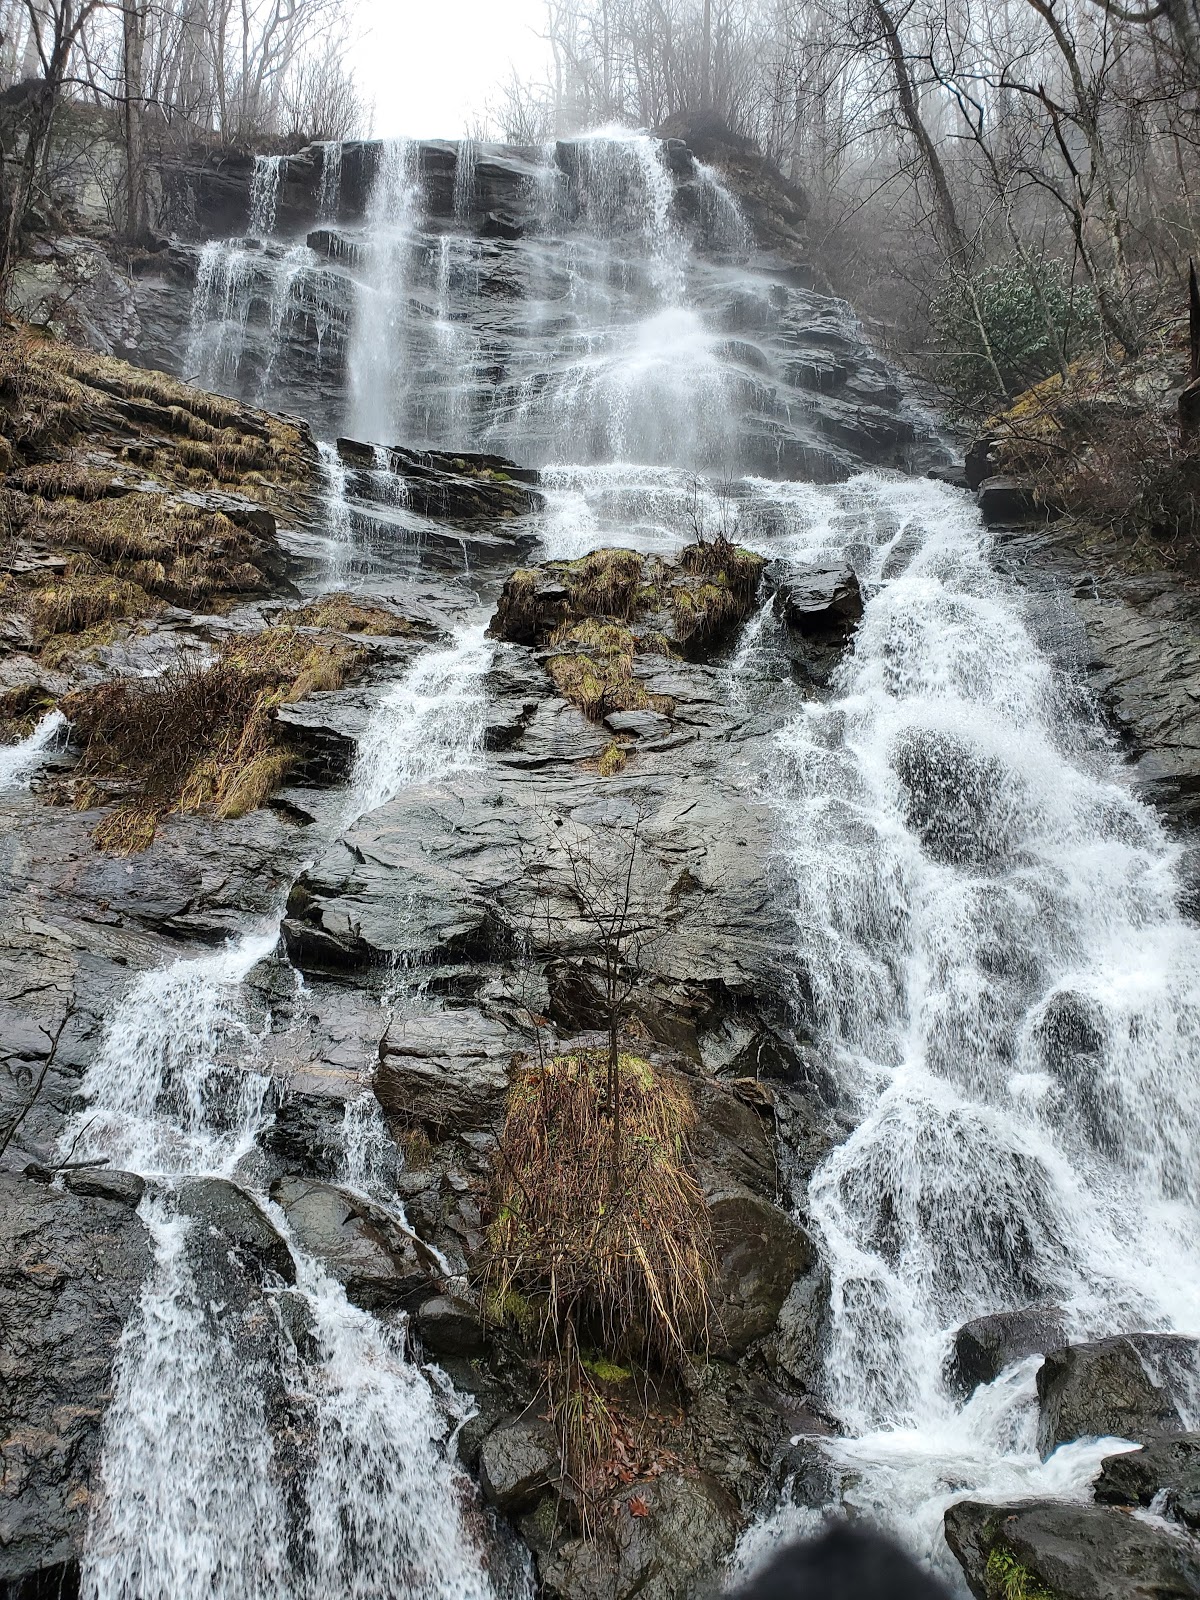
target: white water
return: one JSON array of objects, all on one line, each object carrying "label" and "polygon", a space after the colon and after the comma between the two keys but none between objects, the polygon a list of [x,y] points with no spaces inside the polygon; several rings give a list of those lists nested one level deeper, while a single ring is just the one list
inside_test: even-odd
[{"label": "white water", "polygon": [[[464,1416],[460,1400],[407,1359],[403,1327],[387,1328],[347,1302],[343,1289],[292,1241],[300,1299],[312,1330],[303,1352],[273,1323],[272,1291],[245,1313],[217,1302],[198,1274],[191,1247],[204,1248],[204,1224],[175,1214],[173,1179],[214,1173],[234,1177],[253,1195],[253,1151],[267,1121],[268,1074],[256,1069],[257,1030],[244,981],[276,945],[278,919],[227,949],[141,976],[117,1008],[83,1084],[84,1106],[63,1144],[166,1181],[153,1187],[144,1208],[155,1246],[155,1265],[121,1345],[114,1398],[106,1419],[101,1481],[81,1565],[86,1600],[171,1600],[200,1591],[225,1600],[325,1600],[331,1595],[427,1600],[493,1600],[497,1592],[467,1515],[471,1489],[447,1455],[451,1432]],[[421,658],[381,705],[369,763],[355,792],[359,810],[410,782],[432,780],[473,760],[482,735],[482,695],[471,685],[491,659],[480,630],[470,630],[449,650]],[[347,1108],[347,1180],[365,1193],[386,1182],[387,1152],[377,1106]],[[304,1424],[292,1426],[311,1458],[299,1469],[290,1465],[262,1398],[281,1371]],[[525,1592],[519,1572],[506,1581],[504,1593]]]},{"label": "white water", "polygon": [[407,372],[407,296],[412,265],[414,227],[420,196],[415,145],[407,139],[393,139],[383,144],[367,207],[367,237],[362,268],[355,287],[356,310],[348,358],[350,380],[351,428],[357,437],[383,443],[398,443],[403,435],[403,393]]},{"label": "white water", "polygon": [[[743,479],[733,506],[738,538],[788,562],[851,560],[869,597],[866,616],[829,699],[800,703],[771,751],[762,790],[775,802],[795,899],[796,966],[855,1131],[822,1165],[798,1205],[818,1237],[833,1280],[833,1327],[823,1387],[845,1435],[824,1448],[850,1475],[845,1504],[891,1526],[962,1588],[940,1534],[945,1505],[961,1495],[1083,1494],[1111,1440],[1070,1445],[1043,1464],[1035,1449],[1034,1361],[1023,1362],[963,1405],[947,1391],[942,1370],[954,1329],[970,1317],[1050,1298],[1063,1306],[1076,1337],[1143,1327],[1200,1333],[1200,933],[1178,912],[1178,849],[1130,791],[1090,705],[1038,648],[1021,591],[993,571],[987,540],[966,497],[926,481],[870,474],[839,488]],[[372,193],[349,348],[353,430],[370,439],[403,442],[415,428],[445,446],[469,442],[556,464],[546,471],[545,553],[573,557],[606,542],[670,550],[690,534],[689,513],[713,523],[732,510],[710,480],[725,464],[745,467],[739,424],[750,411],[775,427],[770,350],[753,332],[782,313],[774,287],[746,277],[729,327],[705,300],[709,281],[670,215],[670,185],[659,147],[645,136],[613,133],[581,142],[578,217],[566,226],[562,174],[547,161],[538,189],[549,247],[532,246],[537,290],[501,362],[490,345],[492,312],[464,325],[464,297],[491,309],[476,241],[449,231],[423,244],[414,154],[406,143],[387,146]],[[489,647],[473,628],[383,696],[359,758],[346,808],[350,820],[413,784],[447,779],[480,760]],[[783,1531],[812,1528],[826,1509],[783,1507],[742,1542],[743,1562],[759,1557]],[[704,195],[730,253],[745,246],[740,219],[713,182]],[[367,1130],[347,1127],[348,1176],[371,1183]],[[749,675],[769,625],[765,612],[730,675]],[[460,220],[473,200],[464,152]]]},{"label": "white water", "polygon": [[[953,1330],[970,1317],[1046,1299],[1064,1306],[1075,1337],[1146,1328],[1200,1333],[1200,1074],[1200,932],[1178,913],[1177,847],[1129,789],[1079,696],[1061,682],[1026,626],[1022,596],[990,570],[986,538],[964,496],[930,483],[867,476],[839,490],[776,492],[791,508],[785,545],[793,559],[849,552],[871,598],[830,702],[806,702],[779,738],[769,783],[796,891],[797,954],[857,1129],[816,1171],[805,1205],[833,1275],[833,1334],[826,1365],[827,1396],[850,1436],[829,1451],[855,1473],[850,1503],[892,1525],[960,1582],[941,1540],[941,1513],[953,1497],[1082,1492],[1111,1444],[1067,1447],[1043,1465],[1035,1452],[1034,1359],[962,1405],[947,1391],[942,1370]],[[900,541],[915,550],[900,576],[880,577]]]},{"label": "white water", "polygon": [[385,803],[406,787],[438,781],[477,765],[481,757],[486,706],[482,680],[491,663],[493,652],[482,622],[460,629],[448,647],[421,655],[408,674],[383,696],[360,744],[347,803],[349,821]]},{"label": "white water", "polygon": [[15,745],[0,747],[0,790],[27,787],[67,726],[67,718],[55,708],[44,715],[30,734]]}]

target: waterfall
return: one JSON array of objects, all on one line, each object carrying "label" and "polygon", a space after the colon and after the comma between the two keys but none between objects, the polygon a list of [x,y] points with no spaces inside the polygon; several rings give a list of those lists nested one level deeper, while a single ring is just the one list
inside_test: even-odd
[{"label": "waterfall", "polygon": [[67,727],[67,718],[55,708],[43,716],[34,729],[26,738],[13,745],[0,748],[0,791],[27,786],[54,746],[60,735]]},{"label": "waterfall", "polygon": [[368,231],[363,270],[356,287],[357,303],[348,359],[351,391],[351,427],[358,437],[380,442],[396,442],[404,436],[404,386],[407,360],[407,304],[414,247],[414,227],[420,196],[416,146],[407,139],[388,140],[381,148],[367,206]]},{"label": "waterfall", "polygon": [[[930,483],[865,477],[843,489],[792,494],[789,552],[799,558],[850,555],[869,598],[852,654],[838,671],[833,699],[804,703],[779,738],[770,787],[796,895],[797,956],[857,1127],[816,1172],[805,1204],[831,1271],[833,1316],[826,1391],[848,1435],[828,1450],[855,1473],[849,1502],[897,1528],[962,1582],[941,1541],[941,1514],[951,1497],[1082,1490],[1101,1459],[1094,1445],[1066,1446],[1044,1465],[1035,1451],[1034,1357],[963,1405],[948,1392],[942,1368],[952,1330],[971,1317],[1047,1299],[1064,1307],[1076,1338],[1139,1328],[1200,1332],[1200,1248],[1194,1221],[1200,1194],[1200,932],[1179,914],[1178,848],[1127,786],[1090,707],[1035,646],[1018,593],[992,571],[978,517],[959,494]],[[890,555],[910,550],[904,570],[888,577]]]},{"label": "waterfall", "polygon": [[[822,1396],[842,1431],[818,1443],[846,1481],[841,1507],[780,1506],[743,1540],[743,1564],[843,1506],[891,1526],[962,1590],[941,1536],[942,1514],[953,1497],[1084,1493],[1111,1441],[1069,1443],[1043,1463],[1035,1447],[1037,1357],[1020,1362],[964,1402],[948,1390],[943,1370],[954,1329],[972,1317],[1048,1299],[1063,1307],[1073,1338],[1137,1328],[1200,1332],[1200,934],[1181,912],[1181,849],[1132,793],[1091,698],[1040,649],[1021,588],[999,572],[968,497],[930,481],[860,470],[863,457],[903,463],[929,430],[843,307],[750,256],[745,218],[716,173],[697,163],[681,191],[662,145],[647,135],[609,130],[521,156],[528,207],[498,239],[469,233],[502,156],[464,141],[431,219],[416,145],[395,140],[380,148],[361,231],[348,233],[329,282],[352,280],[346,358],[350,431],[379,447],[352,517],[345,469],[332,445],[321,447],[333,578],[366,556],[355,537],[374,504],[394,568],[421,523],[400,505],[387,444],[493,449],[543,468],[542,555],[573,559],[605,543],[670,553],[698,532],[726,529],[782,565],[851,563],[867,602],[855,643],[824,692],[753,682],[776,626],[764,606],[720,674],[735,705],[784,716],[761,770],[794,924],[795,1001],[834,1077],[847,1136],[792,1199],[818,1242],[833,1292]],[[259,1565],[281,1593],[471,1595],[482,1582],[444,1453],[447,1409],[397,1341],[294,1250],[317,1349],[288,1368],[318,1452],[301,1504],[252,1506]],[[273,928],[134,984],[84,1082],[86,1137],[115,1159],[170,1178],[203,1171],[246,1177],[270,1101],[255,1055],[263,1025],[246,979],[274,942]],[[336,825],[344,827],[412,787],[447,784],[482,764],[491,647],[475,618],[378,694]],[[188,1250],[197,1227],[172,1211],[170,1181],[153,1205],[157,1268],[123,1352],[104,1465],[112,1503],[140,1494],[130,1411],[167,1384],[169,1329],[203,1370],[176,1396],[203,1463],[230,1369],[202,1307]],[[298,254],[285,296],[272,289],[294,245],[261,235],[204,247],[188,363],[241,391],[305,396],[306,370],[286,351],[289,307],[311,290],[310,258]],[[124,1526],[103,1514],[85,1563],[91,1595],[133,1597],[136,1570],[169,1571],[144,1519]],[[365,1194],[384,1194],[390,1157],[373,1099],[346,1106],[342,1176]],[[191,1568],[169,1567],[177,1589],[189,1573],[221,1592],[223,1567],[199,1534]],[[322,152],[321,216],[336,215],[335,156]],[[247,1411],[239,1449],[272,1451],[269,1429]],[[261,323],[274,353],[243,364],[246,342]],[[164,1513],[164,1546],[187,1544]]]},{"label": "waterfall", "polygon": [[456,220],[463,223],[469,219],[475,195],[476,168],[478,161],[478,142],[472,139],[464,139],[457,145],[453,193],[453,209]]},{"label": "waterfall", "polygon": [[384,804],[404,788],[423,783],[438,782],[454,772],[471,768],[478,762],[482,749],[486,701],[481,681],[492,661],[492,649],[481,622],[459,630],[449,647],[422,655],[407,675],[383,696],[361,741],[351,781],[347,810],[352,819]]},{"label": "waterfall", "polygon": [[321,143],[321,172],[318,205],[318,218],[327,222],[336,218],[339,209],[343,155],[342,141],[332,140]]},{"label": "waterfall", "polygon": [[286,167],[286,156],[256,156],[250,199],[249,234],[262,241],[274,234],[280,184]]},{"label": "waterfall", "polygon": [[[234,1178],[287,1236],[286,1220],[254,1187],[252,1154],[269,1117],[270,1076],[255,1063],[259,1038],[269,1019],[246,985],[251,972],[276,949],[278,917],[215,954],[185,959],[136,980],[111,1017],[82,1087],[83,1108],[63,1136],[63,1150],[101,1155],[152,1179],[144,1209],[156,1260],[119,1351],[114,1396],[106,1418],[100,1480],[81,1563],[85,1600],[165,1600],[201,1589],[224,1600],[324,1600],[329,1594],[409,1600],[496,1600],[486,1562],[464,1519],[465,1482],[447,1454],[451,1431],[466,1412],[444,1383],[435,1388],[407,1353],[403,1325],[388,1327],[348,1303],[343,1289],[292,1240],[298,1287],[287,1291],[270,1276],[242,1309],[224,1286],[221,1248],[214,1266],[206,1254],[206,1226],[177,1208],[180,1182],[214,1173]],[[491,657],[480,627],[465,631],[450,649],[422,656],[380,704],[374,735],[365,742],[353,792],[357,813],[408,783],[433,780],[472,762],[482,741],[483,700],[478,682]],[[346,1177],[364,1191],[379,1188],[388,1144],[375,1106],[347,1108]],[[299,1296],[308,1332],[298,1345],[279,1294]],[[271,1428],[271,1407],[290,1413]],[[505,1592],[525,1593],[519,1573]]]}]

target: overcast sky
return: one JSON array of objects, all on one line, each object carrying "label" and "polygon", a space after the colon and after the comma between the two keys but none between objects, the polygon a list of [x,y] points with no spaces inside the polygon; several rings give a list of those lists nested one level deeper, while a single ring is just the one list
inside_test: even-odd
[{"label": "overcast sky", "polygon": [[373,133],[377,136],[461,137],[514,65],[524,79],[545,77],[545,46],[537,36],[544,24],[544,0],[361,0],[357,40],[351,58],[364,96],[375,103]]}]

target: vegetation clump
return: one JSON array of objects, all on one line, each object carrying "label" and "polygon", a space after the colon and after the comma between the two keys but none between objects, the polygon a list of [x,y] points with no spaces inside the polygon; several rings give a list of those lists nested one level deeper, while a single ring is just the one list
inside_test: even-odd
[{"label": "vegetation clump", "polygon": [[409,619],[378,605],[363,604],[347,592],[338,592],[284,613],[279,620],[293,627],[310,627],[336,632],[378,637],[405,637],[425,631]]},{"label": "vegetation clump", "polygon": [[1014,475],[1029,486],[1036,502],[1072,519],[1087,533],[1133,546],[1143,566],[1200,568],[1200,434],[1180,416],[1173,397],[1180,373],[1188,370],[1187,327],[1181,319],[1137,356],[1115,369],[1099,355],[1073,361],[1064,377],[1057,373],[1030,388],[987,424],[990,471]]},{"label": "vegetation clump", "polygon": [[511,1083],[493,1190],[486,1265],[487,1303],[498,1308],[517,1302],[523,1309],[522,1335],[542,1367],[563,1453],[564,1470],[585,1489],[603,1453],[612,1418],[598,1385],[617,1372],[624,1381],[632,1365],[663,1370],[681,1365],[705,1341],[714,1257],[707,1214],[686,1146],[697,1115],[686,1085],[637,1055],[619,1056],[620,1140],[614,1136],[607,1051],[578,1051],[517,1070]]},{"label": "vegetation clump", "polygon": [[547,648],[546,668],[560,694],[597,722],[614,711],[652,709],[670,715],[675,707],[668,697],[647,693],[634,665],[639,655],[705,654],[722,644],[751,612],[765,563],[764,558],[722,537],[711,540],[700,538],[683,548],[676,562],[619,548],[597,550],[575,561],[559,561],[515,571],[506,584],[489,631],[496,637]]},{"label": "vegetation clump", "polygon": [[984,1571],[984,1585],[989,1600],[1059,1600],[1055,1593],[1043,1584],[1007,1550],[997,1544],[989,1553]]},{"label": "vegetation clump", "polygon": [[[216,607],[271,588],[282,562],[272,514],[262,504],[280,497],[297,506],[308,496],[313,472],[311,443],[299,427],[159,374],[71,346],[28,328],[12,327],[0,333],[0,472],[4,475],[2,540],[11,575],[0,593],[0,606],[29,634],[43,665],[66,672],[118,633],[121,625],[155,613],[163,603]],[[62,578],[46,579],[46,568],[61,570]]]},{"label": "vegetation clump", "polygon": [[285,779],[296,758],[279,740],[270,714],[278,706],[315,691],[339,687],[361,663],[361,650],[345,641],[318,638],[281,626],[226,641],[213,659],[202,663],[182,656],[175,667],[154,679],[124,679],[76,692],[61,702],[82,752],[76,772],[75,804],[89,809],[115,790],[125,798],[92,834],[101,847],[124,855],[148,847],[163,815],[211,809],[222,818],[239,816],[262,805]]}]

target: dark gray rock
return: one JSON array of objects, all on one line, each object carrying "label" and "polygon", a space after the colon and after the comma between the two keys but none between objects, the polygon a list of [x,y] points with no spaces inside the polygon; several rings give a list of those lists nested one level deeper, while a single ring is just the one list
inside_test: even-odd
[{"label": "dark gray rock", "polygon": [[778,1313],[771,1352],[774,1363],[806,1395],[821,1395],[825,1352],[829,1335],[831,1279],[825,1262],[815,1259],[792,1285]]},{"label": "dark gray rock", "polygon": [[207,1177],[187,1180],[177,1189],[177,1205],[181,1214],[194,1218],[198,1226],[192,1232],[202,1239],[205,1231],[212,1236],[214,1249],[231,1251],[259,1273],[273,1273],[290,1285],[295,1282],[295,1265],[286,1243],[260,1208],[237,1184],[223,1178]]},{"label": "dark gray rock", "polygon": [[558,1477],[560,1466],[558,1449],[547,1425],[539,1419],[515,1419],[494,1429],[482,1442],[478,1466],[481,1487],[488,1502],[509,1514],[530,1510],[545,1488]]},{"label": "dark gray rock", "polygon": [[1194,1546],[1164,1530],[1109,1508],[1054,1501],[1025,1501],[997,1506],[962,1500],[945,1512],[945,1536],[977,1600],[998,1600],[1005,1595],[1047,1593],[1059,1600],[1180,1600],[1200,1594],[1200,1564]]},{"label": "dark gray rock", "polygon": [[435,1130],[458,1133],[494,1127],[501,1115],[515,1041],[506,1029],[474,1009],[457,1008],[397,1019],[380,1046],[380,1058],[374,1081],[376,1095],[386,1114],[404,1125],[419,1123]]},{"label": "dark gray rock", "polygon": [[135,1307],[152,1257],[144,1225],[125,1201],[54,1190],[18,1177],[0,1175],[0,1427],[4,1468],[0,1478],[0,1585],[6,1591],[55,1592],[79,1552],[99,1457],[101,1426],[111,1392],[113,1366],[122,1332]]},{"label": "dark gray rock", "polygon": [[485,1344],[478,1309],[470,1303],[454,1296],[437,1296],[423,1302],[416,1311],[415,1326],[425,1348],[441,1354],[456,1356],[476,1356],[484,1349]]},{"label": "dark gray rock", "polygon": [[65,1173],[63,1180],[66,1187],[73,1193],[82,1197],[115,1200],[133,1209],[137,1207],[146,1189],[146,1180],[136,1173],[98,1167]]},{"label": "dark gray rock", "polygon": [[426,1246],[380,1210],[333,1184],[286,1176],[271,1184],[271,1197],[283,1209],[300,1245],[319,1259],[332,1276],[345,1286],[349,1300],[367,1309],[413,1308],[429,1296],[436,1262]]},{"label": "dark gray rock", "polygon": [[611,1512],[601,1520],[596,1539],[572,1538],[538,1560],[538,1572],[546,1595],[567,1600],[684,1600],[693,1595],[702,1583],[708,1582],[732,1547],[741,1521],[736,1503],[712,1478],[669,1470],[649,1482],[632,1482],[612,1501]]},{"label": "dark gray rock", "polygon": [[992,1314],[971,1320],[956,1331],[949,1371],[950,1381],[961,1394],[968,1394],[977,1386],[990,1383],[1008,1366],[1021,1358],[1055,1349],[1063,1345],[1065,1338],[1065,1316],[1061,1309],[1052,1305],[1035,1305],[1016,1310]]},{"label": "dark gray rock", "polygon": [[1148,1507],[1162,1496],[1161,1504],[1164,1514],[1177,1518],[1193,1531],[1200,1532],[1200,1433],[1189,1433],[1151,1441],[1138,1450],[1106,1457],[1095,1485],[1095,1500],[1108,1505]]},{"label": "dark gray rock", "polygon": [[1135,760],[1133,779],[1140,792],[1177,822],[1191,823],[1200,811],[1200,721],[1195,714],[1200,691],[1200,614],[1186,589],[1174,583],[1126,582],[1116,594],[1110,588],[1098,592],[1089,578],[1089,592],[1078,597],[1076,605],[1088,634],[1090,680]]},{"label": "dark gray rock", "polygon": [[777,1206],[742,1186],[728,1183],[721,1189],[706,1195],[719,1267],[712,1295],[712,1354],[735,1355],[772,1331],[782,1307],[797,1279],[816,1264],[817,1254],[810,1237]]},{"label": "dark gray rock", "polygon": [[857,576],[849,566],[832,568],[793,569],[777,587],[773,609],[790,631],[804,639],[823,644],[845,644],[863,615],[863,600]]},{"label": "dark gray rock", "polygon": [[1170,1335],[1137,1334],[1063,1347],[1049,1353],[1036,1378],[1040,1408],[1038,1447],[1046,1457],[1061,1443],[1082,1437],[1110,1436],[1143,1440],[1184,1430],[1170,1391],[1171,1374],[1182,1364],[1195,1368],[1198,1342]]},{"label": "dark gray rock", "polygon": [[976,497],[985,525],[1019,526],[1051,520],[1054,514],[1052,509],[1039,503],[1032,489],[1019,479],[1005,476],[993,476],[981,481]]},{"label": "dark gray rock", "polygon": [[542,495],[532,486],[538,482],[537,473],[503,457],[472,452],[414,451],[396,445],[379,452],[375,446],[343,438],[337,444],[340,459],[351,468],[376,474],[384,465],[400,481],[404,505],[425,516],[460,523],[522,517],[542,508]]}]

